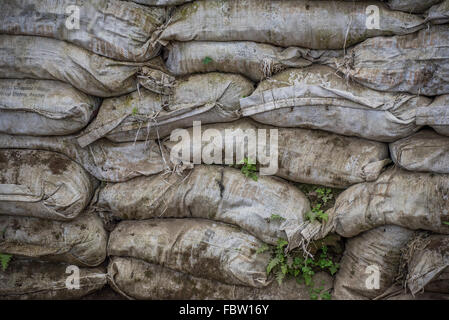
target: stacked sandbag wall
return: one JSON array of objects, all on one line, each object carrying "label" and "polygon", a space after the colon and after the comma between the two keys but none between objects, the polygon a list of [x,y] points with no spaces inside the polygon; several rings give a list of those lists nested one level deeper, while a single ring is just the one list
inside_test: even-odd
[{"label": "stacked sandbag wall", "polygon": [[10,0],[3,5],[0,20],[0,299],[91,299],[103,298],[148,299],[449,299],[449,6],[447,0],[368,1],[268,0],[42,0]]}]

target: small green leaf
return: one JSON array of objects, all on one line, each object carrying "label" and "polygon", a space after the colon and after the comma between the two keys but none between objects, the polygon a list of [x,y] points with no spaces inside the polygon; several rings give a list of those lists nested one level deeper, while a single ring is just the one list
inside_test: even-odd
[{"label": "small green leaf", "polygon": [[283,281],[284,277],[285,279],[285,274],[282,272],[277,272],[276,277],[276,279],[279,285],[281,285]]},{"label": "small green leaf", "polygon": [[444,222],[442,223],[449,226],[449,222],[445,222],[447,221]]},{"label": "small green leaf", "polygon": [[3,272],[4,270],[5,272],[8,267],[10,261],[13,255],[5,254],[0,253],[0,261],[2,268]]},{"label": "small green leaf", "polygon": [[285,276],[287,274],[288,270],[288,266],[286,265],[282,265],[281,267],[281,271]]},{"label": "small green leaf", "polygon": [[277,214],[272,214],[270,218],[271,221],[279,220],[282,221],[287,220],[281,216]]},{"label": "small green leaf", "polygon": [[280,262],[278,258],[273,258],[269,263],[267,267],[267,274],[271,274],[270,273],[274,267],[276,267]]},{"label": "small green leaf", "polygon": [[335,265],[334,265],[330,267],[329,270],[331,273],[331,275],[333,275],[338,271],[338,267]]},{"label": "small green leaf", "polygon": [[212,62],[213,60],[213,59],[207,56],[202,60],[203,64],[208,64]]},{"label": "small green leaf", "polygon": [[318,300],[318,295],[315,293],[311,293],[310,295],[310,299],[313,300]]},{"label": "small green leaf", "polygon": [[268,250],[269,248],[270,247],[266,244],[263,244],[258,250],[257,248],[256,254],[259,254],[264,252]]},{"label": "small green leaf", "polygon": [[329,292],[325,292],[321,294],[321,299],[324,300],[331,300],[332,297],[330,293]]},{"label": "small green leaf", "polygon": [[133,107],[132,111],[132,115],[137,115],[138,113],[138,108],[137,107]]},{"label": "small green leaf", "polygon": [[278,248],[282,249],[284,247],[288,245],[288,241],[287,241],[283,239],[278,239]]}]

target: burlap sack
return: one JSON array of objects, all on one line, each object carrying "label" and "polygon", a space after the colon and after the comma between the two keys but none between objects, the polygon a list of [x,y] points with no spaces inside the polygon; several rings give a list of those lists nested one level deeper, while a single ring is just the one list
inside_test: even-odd
[{"label": "burlap sack", "polygon": [[343,54],[343,50],[313,50],[296,47],[283,48],[261,43],[245,41],[219,42],[213,41],[191,41],[187,42],[173,42],[168,45],[166,55],[166,64],[169,71],[176,75],[185,75],[193,73],[210,72],[216,71],[241,74],[255,81],[259,81],[268,77],[286,68],[297,68],[309,66],[313,63],[323,61],[327,61],[331,58],[339,57]]},{"label": "burlap sack", "polygon": [[78,216],[90,202],[97,183],[83,168],[62,154],[45,151],[10,149],[0,149],[0,215],[26,216],[65,221],[70,220]]},{"label": "burlap sack", "polygon": [[26,300],[35,299],[40,300],[44,299],[49,300],[55,300],[78,299],[90,293],[101,289],[107,282],[105,271],[103,268],[79,268],[79,289],[71,289],[67,287],[67,282],[73,285],[68,278],[75,275],[72,268],[68,264],[62,263],[47,262],[28,259],[20,259],[14,258],[10,263],[6,271],[0,271],[0,300],[8,299],[13,300]]},{"label": "burlap sack", "polygon": [[[250,41],[266,43],[285,47],[296,46],[317,49],[341,49],[375,36],[412,33],[424,27],[424,20],[420,17],[397,11],[392,11],[380,2],[300,1],[242,0],[204,0],[186,4],[177,8],[169,20],[160,37],[162,43],[173,40],[180,41],[189,41],[193,40],[208,41]],[[368,6],[375,4],[380,12],[378,28],[367,28],[367,20],[372,19]]]},{"label": "burlap sack", "polygon": [[166,96],[154,93],[143,89],[124,96],[104,100],[96,118],[84,131],[78,139],[79,144],[83,147],[104,136],[110,140],[118,142],[155,139],[169,135],[174,129],[179,128],[191,127],[194,121],[202,121],[203,124],[219,122],[227,122],[236,120],[240,117],[239,106],[239,98],[251,94],[254,89],[252,83],[243,77],[238,75],[214,73],[209,73],[202,75],[193,75],[185,78],[177,79],[172,89],[172,94]]},{"label": "burlap sack", "polygon": [[[201,145],[202,150],[193,147],[192,139],[184,139],[172,141],[164,140],[164,146],[171,151],[170,157],[174,159],[190,160],[197,159],[202,160],[201,154],[222,152],[211,160],[223,162],[221,157],[226,158],[231,155],[225,150],[234,146],[239,150],[244,149],[239,158],[237,156],[238,152],[234,152],[234,164],[240,162],[243,158],[253,154],[257,155],[257,159],[249,156],[260,163],[261,155],[265,155],[277,163],[271,163],[271,169],[264,173],[262,171],[262,167],[267,168],[266,163],[261,164],[261,173],[274,175],[297,182],[323,185],[340,188],[344,188],[356,183],[376,180],[385,165],[389,163],[387,146],[383,143],[365,140],[358,138],[341,136],[317,130],[278,128],[258,124],[248,119],[243,119],[230,123],[226,123],[201,126],[201,134],[213,133],[211,140],[204,138]],[[264,129],[255,144],[245,144],[245,135],[258,134],[258,129]],[[271,140],[275,133],[270,133],[270,128],[278,131],[278,149],[271,145]],[[187,155],[180,154],[183,148],[186,151],[190,149],[190,159],[183,159]],[[191,127],[186,133],[193,138],[193,131]],[[278,152],[278,157],[273,156]]]},{"label": "burlap sack", "polygon": [[[76,88],[88,94],[101,97],[108,97],[122,95],[136,90],[138,82],[150,89],[154,86],[156,91],[160,89],[158,83],[153,83],[147,79],[159,80],[163,76],[163,72],[152,68],[155,63],[151,61],[143,63],[118,61],[98,55],[70,43],[45,37],[0,35],[0,72],[3,78],[13,78],[22,79],[26,78],[37,79],[58,80],[69,83]],[[136,78],[139,73],[139,82]]]},{"label": "burlap sack", "polygon": [[426,19],[432,23],[433,24],[447,24],[449,21],[449,1],[447,0],[446,0],[442,2],[431,7],[426,14]]},{"label": "burlap sack", "polygon": [[363,233],[347,241],[345,251],[342,259],[340,263],[340,268],[335,277],[333,297],[340,300],[358,300],[373,299],[382,293],[392,285],[398,273],[402,247],[406,245],[410,238],[414,235],[413,231],[396,226],[383,226]]},{"label": "burlap sack", "polygon": [[0,79],[0,132],[10,134],[31,135],[35,136],[42,135],[46,136],[53,135],[65,135],[77,132],[87,125],[100,104],[99,99],[89,96],[62,82],[49,80],[36,80],[26,79],[22,80],[10,79]]},{"label": "burlap sack", "polygon": [[107,234],[100,219],[94,214],[86,213],[69,222],[62,222],[26,217],[0,216],[0,228],[3,232],[3,236],[0,242],[0,252],[13,255],[36,258],[53,261],[59,261],[82,266],[96,266],[102,263],[106,256]]},{"label": "burlap sack", "polygon": [[[30,0],[9,0],[4,3],[0,12],[0,32],[8,34],[50,37],[55,39],[67,41],[100,55],[119,60],[128,61],[146,61],[157,55],[160,47],[150,41],[152,32],[164,22],[166,13],[163,8],[150,8],[129,2],[116,0],[42,0],[38,1]],[[78,18],[79,22],[75,22],[73,18]]]},{"label": "burlap sack", "polygon": [[421,107],[417,109],[416,123],[419,125],[426,125],[430,126],[441,135],[449,136],[449,95],[443,95],[435,98],[430,105]]},{"label": "burlap sack", "polygon": [[392,168],[385,172],[374,182],[359,184],[349,188],[339,195],[333,208],[328,211],[329,219],[322,227],[316,238],[322,238],[329,232],[335,232],[344,237],[353,237],[364,231],[384,225],[395,225],[414,230],[421,229],[449,235],[449,225],[445,224],[449,219],[449,175],[443,174],[420,173],[407,171],[396,168]]},{"label": "burlap sack", "polygon": [[[141,299],[164,300],[169,299],[186,300],[197,300],[310,300],[310,287],[298,283],[293,279],[288,279],[279,286],[277,282],[273,282],[265,288],[256,288],[245,286],[224,284],[218,281],[197,277],[146,262],[141,259],[112,257],[108,267],[108,282],[115,290],[130,299]],[[332,277],[326,273],[320,272],[314,276],[312,281],[325,292],[329,292],[333,285]]]},{"label": "burlap sack", "polygon": [[379,37],[368,39],[350,49],[344,57],[330,60],[329,65],[335,68],[346,76],[367,87],[382,91],[405,92],[430,96],[440,95],[449,93],[449,49],[447,45],[449,37],[449,28],[445,25],[429,27],[412,34],[390,37]]},{"label": "burlap sack", "polygon": [[439,135],[432,130],[428,129],[427,130],[423,130],[409,137],[402,139],[390,144],[390,152],[392,160],[399,166],[405,169],[412,171],[443,173],[449,174],[449,137]]},{"label": "burlap sack", "polygon": [[409,135],[418,130],[419,126],[415,124],[416,108],[430,104],[431,99],[405,94],[399,94],[379,92],[348,81],[336,74],[334,70],[326,66],[314,65],[303,69],[288,69],[260,83],[255,91],[251,96],[241,99],[242,114],[262,123],[283,127],[300,127],[324,130],[350,136],[358,136],[372,140],[390,142]]},{"label": "burlap sack", "polygon": [[414,296],[421,291],[427,291],[449,294],[449,236],[445,235],[431,235],[428,237],[419,239],[410,245],[407,254],[407,269],[406,286]]},{"label": "burlap sack", "polygon": [[154,141],[139,142],[133,143],[114,143],[104,139],[95,142],[85,148],[81,148],[76,140],[76,136],[52,137],[37,137],[0,134],[0,149],[8,149],[12,148],[21,149],[27,149],[46,150],[60,153],[65,155],[82,166],[85,170],[98,179],[104,181],[116,182],[125,181],[141,175],[150,175],[159,173],[170,165],[164,161],[159,145]]},{"label": "burlap sack", "polygon": [[[198,165],[192,170],[179,175],[175,174],[169,175],[161,174],[149,177],[140,177],[126,182],[106,185],[99,191],[98,200],[94,207],[109,219],[120,220],[124,219],[139,220],[153,218],[204,218],[236,225],[265,242],[275,245],[279,238],[287,239],[289,243],[295,241],[295,234],[305,219],[305,213],[310,210],[309,202],[302,192],[292,185],[270,177],[262,176],[256,181],[245,177],[239,170],[227,167]],[[282,217],[282,219],[272,219],[273,215]]]},{"label": "burlap sack", "polygon": [[127,1],[131,1],[139,4],[151,6],[171,6],[183,4],[194,0],[124,0]]},{"label": "burlap sack", "polygon": [[141,221],[121,221],[110,234],[108,246],[108,256],[133,257],[164,266],[173,270],[187,273],[196,276],[219,281],[229,284],[257,287],[264,287],[270,284],[265,270],[270,258],[270,252],[255,253],[264,244],[260,240],[234,226],[202,219],[152,219]]},{"label": "burlap sack", "polygon": [[410,13],[423,13],[432,6],[441,2],[443,0],[387,0],[386,2],[390,9],[394,10],[398,10]]}]

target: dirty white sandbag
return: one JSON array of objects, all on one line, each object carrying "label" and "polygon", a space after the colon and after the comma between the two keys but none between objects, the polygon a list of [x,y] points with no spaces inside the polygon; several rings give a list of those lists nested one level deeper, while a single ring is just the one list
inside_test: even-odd
[{"label": "dirty white sandbag", "polygon": [[449,219],[449,175],[443,174],[422,173],[407,171],[396,168],[391,168],[385,172],[374,182],[358,184],[349,188],[339,195],[333,209],[328,210],[329,220],[322,228],[318,238],[322,238],[329,232],[335,232],[344,237],[352,237],[364,231],[383,225],[396,225],[414,230],[421,229],[443,234],[449,234],[449,225],[445,224]]},{"label": "dirty white sandbag", "polygon": [[441,2],[443,0],[387,0],[386,2],[390,9],[394,10],[398,10],[410,13],[422,13],[424,12],[432,6]]},{"label": "dirty white sandbag", "polygon": [[419,125],[426,125],[430,126],[437,132],[442,135],[449,136],[449,95],[443,95],[436,97],[430,105],[426,107],[421,107],[417,109],[416,122]]},{"label": "dirty white sandbag", "polygon": [[102,181],[118,182],[128,180],[138,176],[156,174],[164,170],[167,166],[161,153],[159,145],[154,141],[130,143],[114,143],[104,139],[95,142],[85,148],[81,148],[76,140],[77,136],[45,137],[40,137],[24,136],[0,134],[0,149],[9,149],[11,148],[44,150],[56,152],[63,154],[80,165],[93,176]]},{"label": "dirty white sandbag", "polygon": [[249,116],[258,122],[282,127],[300,127],[324,130],[344,135],[363,137],[371,140],[389,142],[408,136],[420,128],[415,122],[416,108],[430,104],[431,99],[401,93],[397,94],[376,91],[346,80],[337,75],[333,69],[326,66],[314,65],[309,67],[300,69],[289,69],[279,73],[268,79],[261,82],[251,96],[240,100],[243,116]]},{"label": "dirty white sandbag", "polygon": [[150,41],[151,35],[165,20],[166,10],[162,8],[151,8],[130,2],[115,0],[42,0],[38,1],[32,0],[9,0],[4,3],[0,12],[0,32],[8,34],[50,37],[56,39],[69,42],[100,55],[119,60],[130,61],[146,61],[159,54],[159,47]]},{"label": "dirty white sandbag", "polygon": [[73,219],[79,215],[90,202],[97,183],[83,168],[65,156],[59,153],[37,150],[0,149],[0,215],[27,216],[64,221]]},{"label": "dirty white sandbag", "polygon": [[381,295],[372,300],[449,300],[449,294],[438,292],[434,292],[428,291],[420,292],[414,295],[407,291],[400,285],[395,284],[388,289]]},{"label": "dirty white sandbag", "polygon": [[[291,184],[270,177],[262,176],[256,181],[247,178],[238,170],[233,168],[216,166],[201,166],[195,166],[192,171],[185,172],[181,175],[173,174],[169,176],[164,174],[148,177],[140,177],[123,183],[109,184],[101,188],[95,208],[110,218],[138,220],[153,218],[204,218],[236,225],[265,242],[276,245],[279,238],[287,239],[290,243],[294,238],[294,234],[304,220],[305,213],[310,210],[309,202],[303,193]],[[282,217],[282,221],[271,219],[272,215],[278,215]]]},{"label": "dirty white sandbag", "polygon": [[346,242],[345,251],[340,263],[340,268],[335,277],[333,297],[339,300],[361,300],[372,299],[380,295],[392,285],[398,273],[401,255],[401,250],[414,235],[414,231],[396,226],[390,226],[388,225],[370,230],[350,239]]},{"label": "dirty white sandbag", "polygon": [[[192,2],[179,7],[173,13],[160,37],[162,43],[173,40],[180,41],[251,41],[271,44],[285,47],[296,46],[314,49],[342,49],[362,41],[369,37],[388,35],[412,33],[424,27],[424,20],[418,16],[388,9],[382,2],[370,2],[310,1],[233,0],[226,1],[218,0],[205,0]],[[367,24],[371,11],[366,10],[368,6],[375,4],[379,10],[379,28],[372,28],[368,29]],[[327,20],[323,24],[323,17]]]},{"label": "dirty white sandbag", "polygon": [[174,129],[179,128],[191,127],[194,121],[202,121],[202,123],[228,122],[240,118],[239,105],[239,99],[243,96],[249,95],[254,89],[253,84],[242,76],[238,75],[214,73],[210,73],[202,75],[194,75],[176,80],[170,95],[161,95],[145,90],[140,90],[124,96],[104,100],[97,116],[93,122],[82,132],[78,142],[83,147],[104,136],[110,140],[118,142],[155,139],[169,135]]},{"label": "dirty white sandbag", "polygon": [[331,58],[342,56],[342,51],[336,51],[313,50],[295,47],[283,48],[261,43],[245,41],[222,42],[208,41],[191,41],[189,42],[173,42],[168,45],[167,50],[166,65],[169,71],[176,75],[184,75],[194,73],[200,73],[216,71],[241,74],[255,81],[259,81],[268,77],[286,68],[296,68],[308,66],[315,62],[326,61]]},{"label": "dirty white sandbag", "polygon": [[344,57],[330,60],[329,65],[335,68],[346,76],[367,87],[382,91],[405,92],[430,96],[440,95],[449,93],[449,48],[447,44],[449,40],[449,28],[445,25],[429,27],[412,34],[392,37],[379,37],[368,39],[350,49]]},{"label": "dirty white sandbag", "polygon": [[[396,10],[401,11],[408,13],[424,13],[428,9],[434,5],[439,3],[444,0],[380,0],[383,2],[392,10]],[[363,2],[367,3],[366,0],[339,0],[337,1],[358,2]],[[313,0],[316,1],[322,1],[320,0]],[[371,16],[373,13],[371,11]]]},{"label": "dirty white sandbag", "polygon": [[427,15],[427,20],[431,21],[432,24],[445,24],[449,22],[449,0],[446,0],[441,3],[433,6],[428,10]]},{"label": "dirty white sandbag", "polygon": [[270,283],[265,269],[271,256],[268,252],[256,253],[257,250],[263,246],[263,242],[235,226],[203,219],[152,219],[141,221],[121,221],[110,234],[108,246],[108,256],[131,257],[141,259],[151,263],[158,264],[176,271],[188,273],[194,276],[202,277],[230,284],[257,287],[265,287]]},{"label": "dirty white sandbag", "polygon": [[[448,298],[449,296],[449,267],[446,267],[439,275],[433,278],[431,282],[430,282],[426,285],[425,290],[428,290],[432,292],[443,294],[447,294]],[[442,247],[446,250],[445,257],[447,257],[447,244],[445,244],[445,247]]]},{"label": "dirty white sandbag", "polygon": [[103,227],[102,221],[95,215],[87,212],[68,222],[64,222],[26,217],[0,216],[0,230],[3,230],[3,238],[0,244],[0,252],[17,256],[35,258],[52,261],[59,261],[82,266],[96,266],[102,263],[106,256],[107,234]]},{"label": "dirty white sandbag", "polygon": [[445,235],[433,235],[419,239],[409,246],[407,254],[407,270],[406,285],[412,294],[416,294],[423,290],[427,291],[445,293],[449,294],[449,236]]},{"label": "dirty white sandbag", "polygon": [[78,299],[93,292],[101,289],[107,282],[107,276],[103,268],[79,268],[79,288],[75,289],[71,289],[67,287],[66,282],[68,278],[73,272],[68,264],[42,261],[29,259],[18,259],[16,257],[10,262],[6,271],[0,272],[0,300],[29,300],[33,299],[44,300],[55,300]]},{"label": "dirty white sandbag", "polygon": [[[202,155],[214,152],[212,163],[227,163],[226,159],[231,157],[225,149],[236,147],[235,158],[231,164],[236,164],[246,157],[259,162],[261,174],[275,175],[289,180],[304,183],[324,185],[332,187],[343,188],[356,183],[375,180],[382,171],[384,166],[390,162],[387,144],[352,137],[348,137],[317,130],[313,130],[293,128],[277,128],[260,124],[248,119],[241,119],[234,122],[200,126],[203,137],[201,146],[202,150],[195,148],[189,139],[181,139],[181,141],[164,141],[164,145],[171,152],[170,156],[173,162],[181,160],[193,163],[195,159],[202,160]],[[249,136],[257,137],[255,143],[247,144],[244,139]],[[276,138],[277,131],[278,146],[277,151],[271,144]],[[183,149],[190,153],[190,159],[184,159],[185,155],[181,154]],[[186,131],[193,138],[193,127]],[[207,140],[204,136],[210,133],[213,139]],[[268,162],[268,166],[260,160]],[[243,149],[243,153],[238,151]],[[240,153],[240,158],[236,157]]]},{"label": "dirty white sandbag", "polygon": [[392,160],[399,166],[405,169],[412,171],[443,173],[449,174],[449,137],[439,135],[432,130],[423,130],[413,135],[390,144],[390,152]]},{"label": "dirty white sandbag", "polygon": [[[256,288],[245,286],[225,284],[221,282],[193,276],[188,274],[176,271],[138,259],[130,258],[112,257],[108,267],[108,282],[116,291],[131,299],[156,299],[205,300],[310,300],[310,288],[303,284],[299,284],[292,278],[284,281],[280,287],[276,281],[264,288]],[[320,272],[313,276],[312,281],[322,287],[323,292],[329,292],[333,285],[333,279],[328,273]]]},{"label": "dirty white sandbag", "polygon": [[194,1],[192,0],[124,0],[127,1],[131,1],[139,4],[151,6],[169,6],[180,5],[189,2]]},{"label": "dirty white sandbag", "polygon": [[[98,55],[67,42],[44,37],[26,36],[0,35],[0,73],[3,78],[13,78],[20,79],[27,78],[38,79],[59,80],[70,84],[76,88],[88,94],[101,97],[117,96],[137,90],[137,75],[141,73],[143,78],[153,77],[153,72],[159,76],[162,72],[158,70],[152,70],[153,61],[143,63],[118,61]],[[147,80],[145,87],[149,88]]]},{"label": "dirty white sandbag", "polygon": [[85,94],[77,90],[71,86],[63,82],[50,80],[14,79],[0,79],[0,132],[11,134],[31,135],[35,136],[40,135],[65,135],[77,132],[87,125],[100,104],[99,99]]}]

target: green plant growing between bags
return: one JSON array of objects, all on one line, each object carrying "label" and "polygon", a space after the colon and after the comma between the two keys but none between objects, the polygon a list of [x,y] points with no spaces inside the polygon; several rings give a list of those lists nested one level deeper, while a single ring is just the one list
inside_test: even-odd
[{"label": "green plant growing between bags", "polygon": [[258,181],[257,168],[255,162],[254,162],[249,158],[245,158],[239,162],[235,165],[230,165],[232,168],[233,166],[237,168],[241,165],[240,171],[248,178],[250,178],[255,181]]},{"label": "green plant growing between bags", "polygon": [[290,276],[294,277],[299,284],[304,282],[310,289],[310,297],[313,301],[320,297],[324,300],[328,300],[332,297],[329,292],[323,292],[323,287],[315,287],[313,281],[313,277],[318,270],[327,271],[333,276],[338,270],[339,264],[334,262],[328,255],[328,247],[324,244],[318,251],[313,258],[309,257],[303,257],[300,251],[296,250],[289,252],[285,250],[288,245],[287,241],[283,239],[278,239],[278,244],[275,246],[264,245],[257,250],[257,253],[262,253],[271,250],[272,256],[266,268],[267,275],[274,274],[279,285],[282,285],[283,280],[287,277]]},{"label": "green plant growing between bags", "polygon": [[311,204],[311,210],[306,213],[306,219],[312,222],[316,220],[322,223],[328,221],[328,215],[324,212],[333,206],[335,201],[336,196],[342,191],[340,190],[326,187],[310,185],[302,184],[298,184],[298,188],[305,193],[309,200]]},{"label": "green plant growing between bags", "polygon": [[6,271],[12,258],[12,255],[0,253],[0,262],[3,271]]}]

